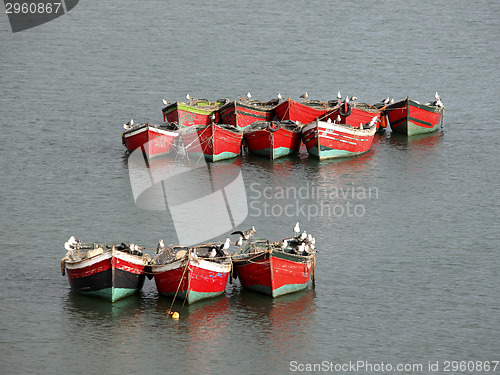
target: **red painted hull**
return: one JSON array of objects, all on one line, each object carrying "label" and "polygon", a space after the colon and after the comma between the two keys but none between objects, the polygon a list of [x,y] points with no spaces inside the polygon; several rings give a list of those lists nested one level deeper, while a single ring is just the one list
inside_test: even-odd
[{"label": "red painted hull", "polygon": [[371,147],[376,129],[376,126],[374,125],[367,129],[356,129],[352,128],[348,125],[341,125],[320,121],[313,122],[303,127],[302,132],[302,138],[310,155],[322,159],[355,156],[367,152]]},{"label": "red painted hull", "polygon": [[[347,124],[357,126],[361,123],[365,124],[370,122],[376,116],[377,131],[379,129],[382,109],[362,103],[357,103],[352,106],[352,111],[349,116],[344,117],[340,116],[340,124]],[[328,116],[332,121],[337,119],[342,109],[338,107],[329,114]],[[344,110],[343,113],[347,113]]]},{"label": "red painted hull", "polygon": [[75,261],[67,259],[63,262],[71,288],[80,293],[93,295],[110,300],[112,302],[125,297],[134,293],[142,288],[145,278],[146,261],[141,257],[129,254],[116,250],[109,250],[93,257]]},{"label": "red painted hull", "polygon": [[132,151],[143,146],[143,152],[148,155],[151,156],[159,155],[167,153],[171,151],[179,135],[178,131],[163,129],[160,127],[147,124],[142,124],[126,131],[122,135],[122,140],[128,151]]},{"label": "red painted hull", "polygon": [[238,101],[234,101],[222,106],[219,110],[219,122],[221,123],[234,125],[239,129],[243,129],[257,121],[271,121],[274,115],[273,106],[267,105],[263,105],[262,103],[256,104],[245,103]]},{"label": "red painted hull", "polygon": [[294,128],[274,123],[269,122],[263,124],[262,128],[253,130],[248,128],[244,135],[249,151],[255,154],[269,158],[272,160],[285,156],[298,153],[301,143],[301,134],[299,129],[296,125]]},{"label": "red painted hull", "polygon": [[328,106],[310,106],[293,100],[289,98],[287,100],[281,103],[274,108],[274,111],[278,120],[279,121],[290,120],[295,122],[299,122],[302,124],[306,124],[316,120],[317,119],[323,120],[326,115],[328,110]]},{"label": "red painted hull", "polygon": [[197,153],[202,152],[207,160],[214,161],[233,158],[239,155],[243,137],[243,133],[234,129],[230,129],[227,125],[212,124],[207,126],[198,126],[194,128],[186,130],[182,132],[182,138],[187,151]]},{"label": "red painted hull", "polygon": [[388,106],[385,110],[391,129],[394,132],[404,134],[409,136],[413,135],[429,133],[436,131],[439,127],[444,112],[444,108],[419,103],[413,100],[406,98],[406,99]]},{"label": "red painted hull", "polygon": [[163,108],[163,118],[164,122],[173,122],[182,127],[189,127],[195,125],[209,125],[212,121],[212,115],[215,115],[217,120],[217,109],[227,101],[223,100],[215,102],[210,102],[203,100],[195,103],[189,104],[178,102],[173,103]]},{"label": "red painted hull", "polygon": [[186,257],[168,264],[151,266],[154,278],[158,292],[163,295],[184,299],[190,304],[199,300],[214,297],[224,293],[231,268],[230,262],[222,263],[218,263],[199,259],[195,261]]},{"label": "red painted hull", "polygon": [[308,256],[307,257],[289,254],[279,251],[273,250],[270,250],[259,253],[249,255],[243,258],[233,258],[233,264],[241,284],[245,288],[275,297],[304,289],[306,288],[310,279],[314,264],[314,255]]}]

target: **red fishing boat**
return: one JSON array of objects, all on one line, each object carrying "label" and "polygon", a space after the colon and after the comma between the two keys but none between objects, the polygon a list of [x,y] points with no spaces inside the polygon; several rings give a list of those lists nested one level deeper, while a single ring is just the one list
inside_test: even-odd
[{"label": "red fishing boat", "polygon": [[324,120],[327,114],[327,111],[333,109],[326,103],[312,100],[301,102],[296,101],[288,97],[288,99],[277,105],[274,109],[275,114],[278,121],[289,120],[303,124],[309,123],[317,119]]},{"label": "red fishing boat", "polygon": [[70,240],[64,245],[67,250],[65,257],[61,259],[61,270],[64,277],[66,272],[71,288],[79,293],[100,297],[112,302],[133,294],[142,288],[150,259],[149,255],[142,253],[141,248],[133,244],[128,245],[124,243],[82,243]]},{"label": "red fishing boat", "polygon": [[353,124],[368,123],[375,117],[376,119],[377,131],[380,131],[386,127],[385,122],[380,122],[381,118],[382,112],[385,107],[382,107],[359,102],[354,102],[350,103],[345,101],[339,106],[330,112],[329,111],[328,117],[331,121],[336,120],[336,123],[341,124]]},{"label": "red fishing boat", "polygon": [[287,243],[284,247],[264,239],[259,239],[247,243],[239,250],[232,257],[235,275],[240,281],[243,288],[251,290],[268,295],[274,298],[286,294],[305,289],[308,284],[312,273],[314,281],[315,252],[296,252],[297,241],[293,239],[288,239]]},{"label": "red fishing boat", "polygon": [[302,129],[302,139],[310,155],[322,160],[322,159],[355,156],[367,152],[370,148],[376,131],[375,116],[369,123],[353,125],[347,124],[338,124],[334,121],[315,121],[305,125]]},{"label": "red fishing boat", "polygon": [[442,120],[445,108],[442,105],[440,99],[436,98],[436,102],[423,104],[408,98],[387,106],[384,112],[388,119],[392,131],[396,133],[400,133],[408,136],[433,132],[437,130]]},{"label": "red fishing boat", "polygon": [[281,122],[256,122],[244,130],[244,136],[248,149],[251,153],[269,158],[272,160],[299,152],[301,141],[301,126],[292,121],[286,120]]},{"label": "red fishing boat", "polygon": [[[206,244],[191,248],[180,246],[172,246],[161,250],[152,260],[151,268],[158,292],[162,295],[171,297],[184,299],[189,305],[197,301],[217,296],[224,293],[231,270],[231,258],[227,252],[219,253],[222,246],[221,244]],[[211,254],[215,248],[219,249],[215,254]]]},{"label": "red fishing boat", "polygon": [[181,135],[187,152],[196,153],[202,152],[206,160],[213,162],[221,160],[233,158],[238,156],[240,152],[243,137],[243,133],[231,125],[223,124],[217,124],[213,123],[205,126],[195,126],[181,130]]},{"label": "red fishing boat", "polygon": [[126,147],[128,151],[132,151],[143,146],[143,152],[151,157],[167,153],[171,151],[179,134],[177,125],[167,123],[160,125],[153,125],[146,123],[147,124],[129,125],[125,124],[125,129],[126,129],[122,135],[122,142]]},{"label": "red fishing boat", "polygon": [[188,102],[189,103],[179,102],[169,104],[162,109],[163,115],[163,120],[166,122],[174,122],[183,127],[187,127],[195,125],[210,125],[214,116],[217,120],[217,110],[229,101],[226,99],[219,99],[215,102],[211,102],[205,99],[195,99]]},{"label": "red fishing boat", "polygon": [[274,115],[273,107],[279,102],[276,100],[272,100],[268,102],[262,102],[254,100],[248,100],[241,98],[241,100],[230,102],[221,107],[218,111],[219,117],[218,122],[226,124],[230,124],[235,126],[239,129],[244,129],[248,126],[257,121],[271,121]]}]

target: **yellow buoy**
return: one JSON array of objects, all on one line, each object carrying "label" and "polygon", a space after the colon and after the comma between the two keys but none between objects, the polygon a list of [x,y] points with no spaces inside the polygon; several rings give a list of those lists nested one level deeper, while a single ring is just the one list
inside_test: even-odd
[{"label": "yellow buoy", "polygon": [[179,313],[177,312],[173,312],[172,315],[172,319],[179,319]]}]

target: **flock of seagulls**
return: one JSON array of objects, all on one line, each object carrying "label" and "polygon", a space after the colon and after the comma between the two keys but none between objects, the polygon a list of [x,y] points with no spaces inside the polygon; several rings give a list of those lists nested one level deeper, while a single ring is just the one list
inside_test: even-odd
[{"label": "flock of seagulls", "polygon": [[305,231],[301,231],[299,222],[297,222],[293,228],[294,236],[290,238],[286,238],[278,243],[279,248],[284,251],[290,248],[290,252],[298,255],[302,255],[306,256],[311,254],[315,252],[315,246],[316,240],[309,232],[309,234]]}]

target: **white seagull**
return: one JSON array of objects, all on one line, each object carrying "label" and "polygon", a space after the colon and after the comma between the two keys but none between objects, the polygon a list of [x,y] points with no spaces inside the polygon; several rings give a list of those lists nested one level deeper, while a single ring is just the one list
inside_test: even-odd
[{"label": "white seagull", "polygon": [[235,245],[239,247],[241,247],[243,243],[243,237],[240,236],[238,240],[236,241]]},{"label": "white seagull", "polygon": [[307,235],[306,231],[303,231],[299,238],[300,241],[304,241],[306,239]]},{"label": "white seagull", "polygon": [[162,100],[163,104],[166,106],[170,104],[167,100],[163,99]]},{"label": "white seagull", "polygon": [[162,239],[160,239],[157,246],[157,250],[156,252],[157,254],[161,251],[165,249],[164,243]]},{"label": "white seagull", "polygon": [[300,232],[300,227],[299,222],[296,222],[295,226],[294,226],[293,230],[296,235]]},{"label": "white seagull", "polygon": [[435,99],[437,100],[441,100],[441,98],[438,93],[437,91],[435,94]]},{"label": "white seagull", "polygon": [[300,95],[300,98],[304,98],[305,99],[309,97],[307,96],[309,96],[307,92],[303,93],[305,94]]},{"label": "white seagull", "polygon": [[124,125],[124,129],[130,129],[134,124],[134,122],[132,118],[130,121],[125,124]]},{"label": "white seagull", "polygon": [[278,93],[278,98],[280,101],[284,99],[281,93]]},{"label": "white seagull", "polygon": [[252,97],[249,91],[246,96],[248,100],[249,99]]},{"label": "white seagull", "polygon": [[337,99],[341,100],[342,98],[342,96],[339,90],[337,94]]}]

